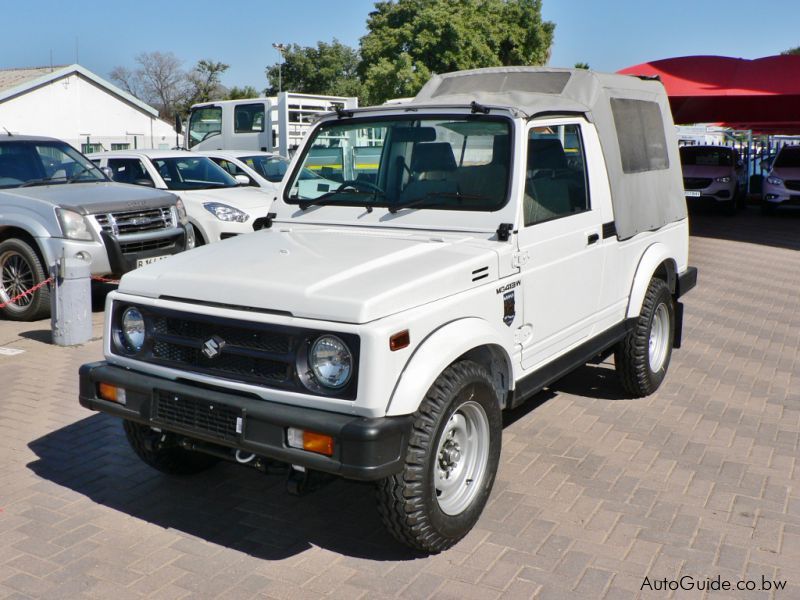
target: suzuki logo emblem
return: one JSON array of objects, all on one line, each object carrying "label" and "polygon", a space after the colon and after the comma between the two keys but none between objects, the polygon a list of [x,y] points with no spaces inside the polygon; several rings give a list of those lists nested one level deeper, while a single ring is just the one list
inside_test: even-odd
[{"label": "suzuki logo emblem", "polygon": [[217,336],[213,336],[204,343],[202,348],[202,352],[208,359],[213,359],[220,355],[226,343],[223,339]]}]

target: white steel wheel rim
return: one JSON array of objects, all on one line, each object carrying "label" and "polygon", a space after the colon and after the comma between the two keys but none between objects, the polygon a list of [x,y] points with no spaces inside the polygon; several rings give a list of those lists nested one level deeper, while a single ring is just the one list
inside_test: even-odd
[{"label": "white steel wheel rim", "polygon": [[479,492],[486,476],[489,457],[490,436],[488,418],[482,406],[476,402],[470,400],[459,406],[446,423],[437,442],[436,453],[434,457],[433,475],[436,498],[440,509],[447,515],[458,515],[468,508]]},{"label": "white steel wheel rim", "polygon": [[658,372],[663,366],[668,352],[670,321],[667,307],[663,302],[657,306],[652,320],[648,345],[649,365],[652,372]]}]

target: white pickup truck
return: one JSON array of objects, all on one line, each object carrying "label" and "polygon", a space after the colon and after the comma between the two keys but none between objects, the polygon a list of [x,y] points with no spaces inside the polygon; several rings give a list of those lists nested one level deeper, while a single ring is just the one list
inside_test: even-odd
[{"label": "white pickup truck", "polygon": [[[261,469],[274,459],[291,465],[290,481],[312,469],[377,483],[379,510],[395,538],[424,552],[438,552],[455,544],[474,526],[491,492],[501,451],[501,415],[588,360],[613,354],[624,387],[632,398],[651,394],[661,385],[682,330],[681,296],[695,286],[697,271],[688,265],[688,229],[677,142],[665,92],[660,82],[575,70],[512,67],[459,72],[434,77],[412,102],[331,113],[316,124],[294,158],[267,229],[129,273],[107,300],[103,361],[81,367],[80,404],[121,417],[132,448],[146,463],[168,473],[192,473],[221,457]],[[299,176],[322,153],[335,158],[323,184]]]}]

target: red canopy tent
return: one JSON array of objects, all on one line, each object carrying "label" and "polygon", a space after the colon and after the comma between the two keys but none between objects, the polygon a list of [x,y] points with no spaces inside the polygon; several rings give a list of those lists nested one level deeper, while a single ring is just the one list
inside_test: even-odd
[{"label": "red canopy tent", "polygon": [[635,75],[658,76],[664,84],[669,97],[674,119],[677,124],[702,123],[718,123],[740,129],[751,129],[758,133],[781,134],[800,134],[800,55],[778,55],[753,60],[716,56],[692,56],[664,59],[622,69],[619,73]]}]

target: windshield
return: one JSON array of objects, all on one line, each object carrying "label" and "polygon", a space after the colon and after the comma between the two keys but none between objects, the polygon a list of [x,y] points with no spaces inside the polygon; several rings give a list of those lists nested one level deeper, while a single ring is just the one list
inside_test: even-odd
[{"label": "windshield", "polygon": [[689,166],[703,166],[724,167],[733,166],[733,153],[728,147],[702,147],[682,146],[680,150],[681,164]]},{"label": "windshield", "polygon": [[[506,203],[509,178],[510,121],[500,117],[478,115],[417,117],[412,115],[407,117],[349,119],[345,122],[333,121],[324,124],[314,132],[311,142],[305,146],[300,169],[295,171],[286,187],[287,201],[302,207],[309,205],[384,206],[394,212],[406,208],[445,209],[490,211],[499,209]],[[305,170],[315,173],[319,178],[307,179],[302,175]]]},{"label": "windshield", "polygon": [[796,168],[800,167],[800,146],[796,147],[788,147],[784,146],[779,153],[775,161],[773,167],[792,168]]},{"label": "windshield", "polygon": [[217,106],[206,106],[192,109],[189,120],[188,133],[188,146],[190,149],[201,141],[221,133],[222,108]]},{"label": "windshield", "polygon": [[76,150],[64,142],[36,141],[4,141],[0,146],[0,188],[10,188],[24,186],[103,181],[108,180],[95,165]]},{"label": "windshield", "polygon": [[[260,175],[269,181],[275,183],[281,182],[287,171],[290,163],[288,159],[278,156],[255,155],[257,156],[244,156],[239,159],[254,170]],[[319,179],[322,177],[307,169],[303,169],[300,174],[300,180],[315,179]]]},{"label": "windshield", "polygon": [[238,183],[233,177],[207,157],[187,156],[176,158],[152,158],[151,160],[169,190],[183,190],[212,189],[236,187]]}]

